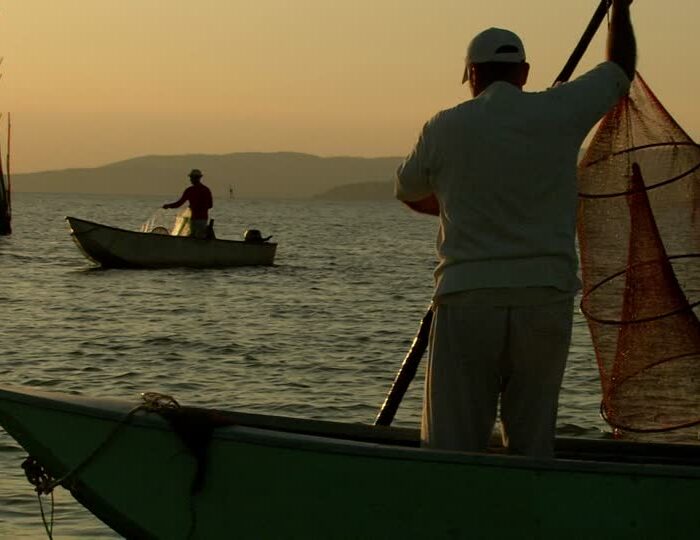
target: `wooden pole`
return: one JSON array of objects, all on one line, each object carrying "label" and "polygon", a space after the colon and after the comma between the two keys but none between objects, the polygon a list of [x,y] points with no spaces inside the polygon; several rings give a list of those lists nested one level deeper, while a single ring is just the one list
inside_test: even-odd
[{"label": "wooden pole", "polygon": [[[2,159],[1,144],[0,147],[0,235],[8,235],[12,233],[9,206],[9,195],[8,190],[6,187]],[[0,113],[0,120],[2,117],[2,113]]]},{"label": "wooden pole", "polygon": [[9,219],[11,219],[12,212],[11,195],[11,179],[10,156],[11,134],[11,115],[8,111],[7,143],[6,171],[7,175],[7,199]]}]

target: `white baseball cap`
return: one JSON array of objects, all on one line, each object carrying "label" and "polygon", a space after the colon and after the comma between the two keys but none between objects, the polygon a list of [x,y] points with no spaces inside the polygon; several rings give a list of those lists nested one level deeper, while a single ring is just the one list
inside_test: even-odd
[{"label": "white baseball cap", "polygon": [[466,67],[462,83],[468,80],[469,72],[469,65],[489,62],[510,63],[521,63],[525,62],[526,58],[524,47],[519,37],[511,31],[498,28],[489,28],[476,35],[468,45],[466,57]]}]

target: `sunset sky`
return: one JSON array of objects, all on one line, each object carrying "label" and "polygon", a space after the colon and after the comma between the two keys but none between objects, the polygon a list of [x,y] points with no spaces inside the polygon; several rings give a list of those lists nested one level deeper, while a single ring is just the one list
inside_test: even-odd
[{"label": "sunset sky", "polygon": [[[219,153],[247,151],[297,151],[321,155],[378,156],[407,154],[423,122],[435,112],[467,98],[467,88],[460,84],[466,44],[475,33],[489,26],[508,27],[522,36],[532,68],[529,90],[545,89],[559,72],[598,4],[598,0],[491,0],[487,1],[445,0],[187,0],[7,0],[0,3],[0,56],[4,56],[0,86],[0,110],[13,113],[13,167],[16,172],[100,165],[145,154]],[[698,38],[699,0],[636,0],[632,7],[639,48],[639,70],[667,108],[693,137],[700,137],[700,45]],[[605,31],[603,27],[576,73],[603,60]],[[1,141],[5,147],[5,116]]]}]

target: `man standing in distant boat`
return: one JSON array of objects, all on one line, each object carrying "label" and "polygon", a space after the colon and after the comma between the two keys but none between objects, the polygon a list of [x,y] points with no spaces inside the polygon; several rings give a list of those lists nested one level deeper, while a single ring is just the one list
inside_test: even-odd
[{"label": "man standing in distant boat", "polygon": [[178,208],[188,200],[191,212],[190,225],[190,236],[198,238],[205,238],[207,234],[208,220],[208,210],[212,208],[213,204],[213,200],[211,192],[209,188],[201,183],[202,173],[199,169],[193,169],[189,174],[190,181],[192,185],[185,190],[179,200],[172,203],[163,204],[163,209]]},{"label": "man standing in distant boat", "polygon": [[577,200],[576,173],[578,152],[589,130],[627,93],[635,72],[636,45],[629,12],[630,0],[613,0],[606,61],[577,79],[538,93],[523,92],[529,70],[522,41],[509,30],[492,28],[478,34],[468,46],[463,83],[468,81],[473,99],[439,113],[426,123],[414,149],[397,170],[395,196],[415,211],[440,217],[437,247],[439,262],[435,272],[436,284],[421,432],[423,446],[441,449],[486,452],[497,416],[499,400],[504,442],[510,453],[538,457],[552,457],[559,395],[571,337],[574,296],[580,286],[575,241]]}]

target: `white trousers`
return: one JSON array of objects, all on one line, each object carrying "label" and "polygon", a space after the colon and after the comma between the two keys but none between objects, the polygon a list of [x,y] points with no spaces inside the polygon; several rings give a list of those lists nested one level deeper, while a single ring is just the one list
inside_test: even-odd
[{"label": "white trousers", "polygon": [[435,308],[430,338],[430,352],[426,378],[421,434],[423,445],[434,448],[478,452],[486,451],[494,428],[499,400],[504,442],[510,453],[538,457],[552,457],[559,394],[571,338],[574,297],[561,301],[540,305],[499,307],[469,304],[438,304]]}]

